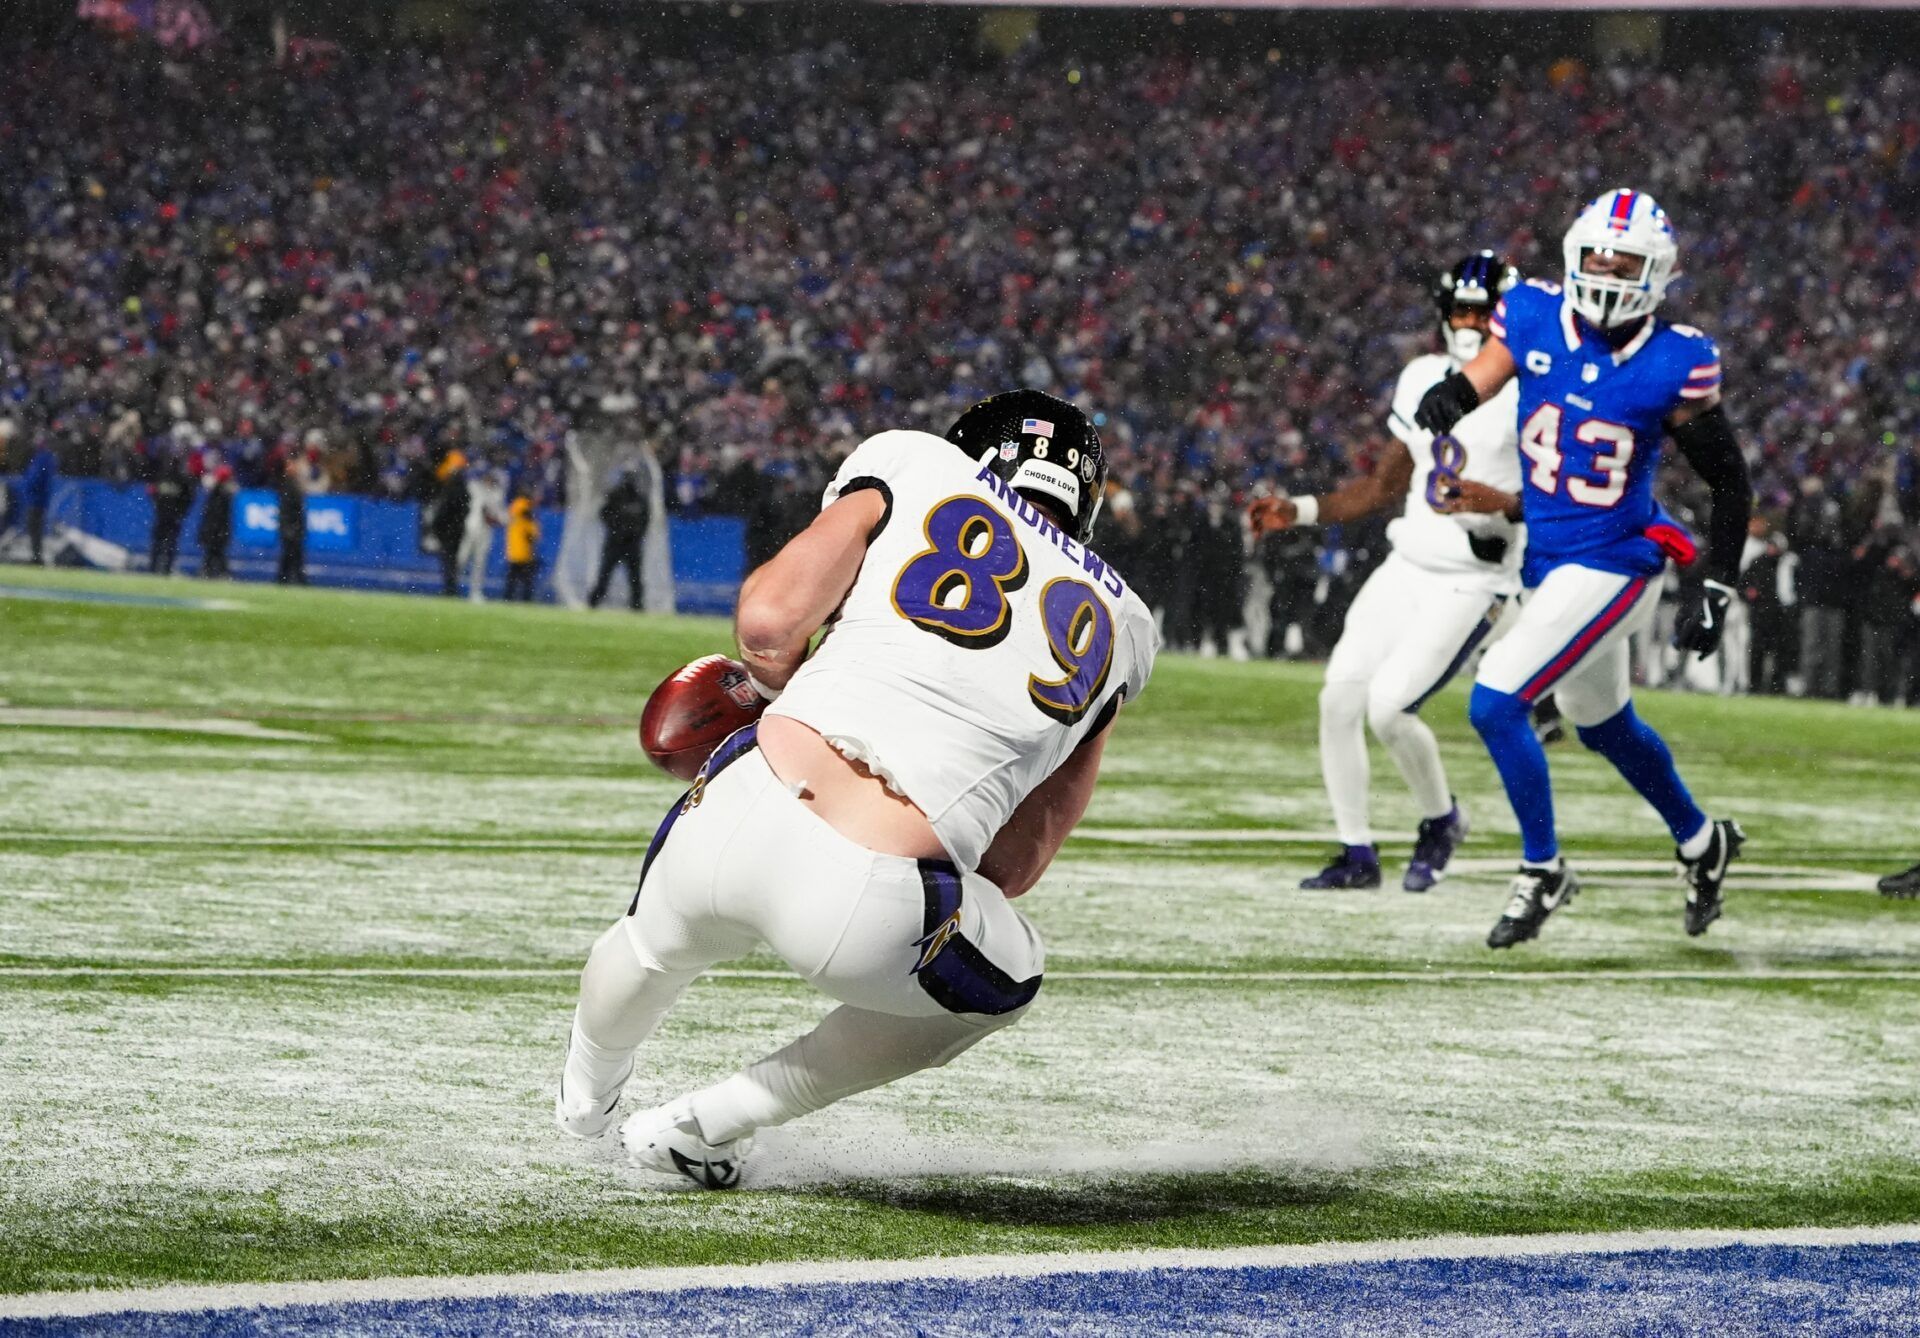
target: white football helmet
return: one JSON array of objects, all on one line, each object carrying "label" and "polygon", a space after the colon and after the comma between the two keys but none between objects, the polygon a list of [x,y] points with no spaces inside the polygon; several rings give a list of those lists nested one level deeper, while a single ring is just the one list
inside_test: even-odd
[{"label": "white football helmet", "polygon": [[[1658,307],[1676,271],[1678,252],[1673,231],[1665,213],[1649,194],[1622,187],[1603,194],[1586,206],[1566,233],[1563,245],[1567,291],[1576,312],[1598,328],[1612,328],[1648,315]],[[1583,259],[1595,252],[1641,257],[1644,262],[1638,277],[1582,272]]]}]

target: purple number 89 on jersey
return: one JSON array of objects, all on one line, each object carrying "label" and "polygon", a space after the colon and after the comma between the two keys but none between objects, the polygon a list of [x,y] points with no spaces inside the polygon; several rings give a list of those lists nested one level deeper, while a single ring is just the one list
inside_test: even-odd
[{"label": "purple number 89 on jersey", "polygon": [[978,497],[960,496],[943,500],[929,512],[923,528],[929,547],[906,563],[895,580],[892,598],[897,611],[916,626],[964,647],[985,648],[999,644],[1012,628],[1007,594],[1024,586],[1028,573],[1025,554],[1007,518]]},{"label": "purple number 89 on jersey", "polygon": [[1063,724],[1073,724],[1084,716],[1105,687],[1111,667],[1115,636],[1112,615],[1089,584],[1068,578],[1050,581],[1041,591],[1040,606],[1050,651],[1066,677],[1046,681],[1033,674],[1027,683],[1032,701],[1046,715]]},{"label": "purple number 89 on jersey", "polygon": [[[987,649],[1002,642],[1013,627],[1013,609],[1008,596],[1024,586],[1029,573],[1026,557],[1009,520],[981,498],[960,495],[940,502],[929,512],[923,528],[929,546],[906,563],[895,579],[891,599],[896,610],[914,626],[967,649]],[[1052,658],[1065,675],[1055,680],[1028,675],[1030,701],[1043,713],[1062,724],[1074,724],[1086,714],[1108,680],[1115,640],[1113,617],[1090,584],[1060,577],[1044,586],[1039,602],[1042,624]]]},{"label": "purple number 89 on jersey", "polygon": [[1428,476],[1425,493],[1428,505],[1437,511],[1451,496],[1454,487],[1459,481],[1467,460],[1467,453],[1463,445],[1449,433],[1435,437],[1432,443],[1433,467]]}]

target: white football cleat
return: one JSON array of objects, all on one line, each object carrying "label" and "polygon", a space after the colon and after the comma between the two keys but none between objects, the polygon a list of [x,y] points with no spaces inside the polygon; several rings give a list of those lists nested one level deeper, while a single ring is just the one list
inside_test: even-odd
[{"label": "white football cleat", "polygon": [[666,1105],[634,1115],[622,1126],[621,1137],[631,1163],[641,1168],[684,1177],[705,1189],[725,1189],[737,1186],[743,1163],[753,1141],[750,1135],[718,1144],[708,1144],[693,1113],[688,1099],[683,1097]]},{"label": "white football cleat", "polygon": [[632,1071],[631,1064],[611,1092],[590,1096],[584,1093],[569,1093],[564,1068],[556,1096],[554,1117],[557,1127],[564,1133],[581,1140],[597,1140],[603,1137],[615,1122],[615,1114],[626,1082]]}]

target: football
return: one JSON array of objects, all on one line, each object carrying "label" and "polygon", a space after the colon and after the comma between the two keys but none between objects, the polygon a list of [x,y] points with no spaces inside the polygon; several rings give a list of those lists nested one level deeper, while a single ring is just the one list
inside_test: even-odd
[{"label": "football", "polygon": [[670,775],[691,782],[715,747],[733,732],[757,719],[767,704],[750,682],[744,665],[717,653],[695,660],[665,679],[652,693],[643,710],[639,725],[639,742],[652,761]]}]

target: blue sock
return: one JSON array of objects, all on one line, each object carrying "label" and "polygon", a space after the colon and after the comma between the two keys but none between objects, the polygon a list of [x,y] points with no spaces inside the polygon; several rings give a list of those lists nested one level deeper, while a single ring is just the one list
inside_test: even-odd
[{"label": "blue sock", "polygon": [[1581,743],[1608,759],[1635,790],[1645,798],[1665,822],[1678,845],[1697,834],[1707,821],[1677,772],[1670,750],[1658,734],[1640,719],[1630,703],[1613,717],[1599,725],[1577,729]]},{"label": "blue sock", "polygon": [[1517,695],[1500,692],[1476,683],[1470,698],[1469,719],[1483,739],[1499,774],[1522,832],[1524,861],[1544,865],[1552,862],[1558,854],[1550,776],[1545,751],[1532,730],[1529,703]]}]

